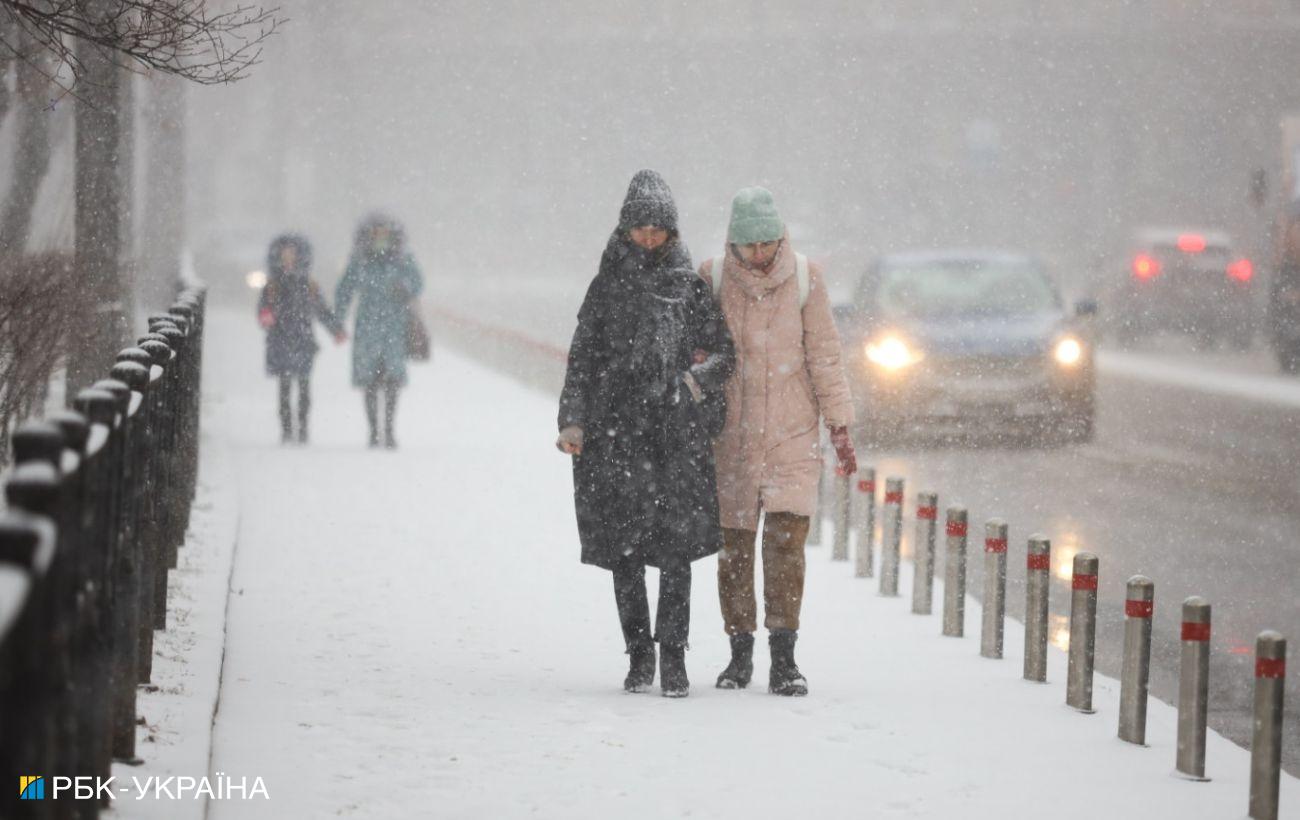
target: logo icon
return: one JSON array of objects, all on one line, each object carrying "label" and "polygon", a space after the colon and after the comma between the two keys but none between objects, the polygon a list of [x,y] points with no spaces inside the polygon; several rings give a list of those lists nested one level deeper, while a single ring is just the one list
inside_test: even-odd
[{"label": "logo icon", "polygon": [[45,782],[43,776],[20,776],[20,800],[43,800],[45,797]]}]

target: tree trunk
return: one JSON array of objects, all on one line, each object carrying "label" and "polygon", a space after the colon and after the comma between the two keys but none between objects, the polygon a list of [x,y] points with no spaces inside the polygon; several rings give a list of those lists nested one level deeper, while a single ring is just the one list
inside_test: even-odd
[{"label": "tree trunk", "polygon": [[136,295],[144,305],[166,305],[173,292],[185,239],[186,192],[185,179],[185,90],[182,80],[155,74],[150,83],[150,102],[146,115],[148,153],[144,197],[144,216],[141,276]]},{"label": "tree trunk", "polygon": [[49,61],[39,56],[31,59],[38,61],[37,66],[25,61],[15,61],[15,89],[16,147],[13,162],[13,178],[0,217],[0,255],[17,256],[25,252],[28,236],[38,192],[49,166],[53,141],[50,127],[53,113],[49,105],[50,83],[38,69],[38,65],[48,65]]},{"label": "tree trunk", "polygon": [[74,333],[70,344],[67,396],[74,397],[77,391],[106,376],[116,352],[127,343],[126,295],[121,276],[124,198],[120,165],[123,152],[131,148],[122,141],[121,117],[124,72],[95,47],[81,47],[78,52],[85,72],[79,85],[76,103],[75,265],[85,284],[84,333]]}]

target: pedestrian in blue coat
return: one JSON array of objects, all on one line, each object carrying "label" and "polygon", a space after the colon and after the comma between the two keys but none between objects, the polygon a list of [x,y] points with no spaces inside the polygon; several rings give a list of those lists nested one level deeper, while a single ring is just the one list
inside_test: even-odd
[{"label": "pedestrian in blue coat", "polygon": [[371,447],[379,447],[378,408],[380,393],[384,394],[384,445],[390,449],[396,446],[393,430],[398,391],[406,382],[410,314],[413,301],[423,288],[423,277],[412,255],[407,249],[404,229],[393,217],[375,212],[363,219],[356,231],[353,251],[346,270],[336,289],[335,304],[338,317],[344,320],[355,295],[358,304],[353,339],[352,382],[363,390]]}]

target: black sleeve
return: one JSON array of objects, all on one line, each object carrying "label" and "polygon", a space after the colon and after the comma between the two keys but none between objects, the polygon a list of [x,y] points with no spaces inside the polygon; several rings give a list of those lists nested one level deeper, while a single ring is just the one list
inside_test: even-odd
[{"label": "black sleeve", "polygon": [[720,389],[730,377],[735,369],[736,359],[735,347],[719,303],[713,296],[710,286],[702,278],[695,276],[694,288],[693,335],[695,348],[704,350],[708,356],[703,363],[691,365],[690,372],[702,388],[710,391]]},{"label": "black sleeve", "polygon": [[603,324],[601,314],[598,282],[594,280],[588,290],[578,314],[578,322],[569,351],[565,382],[560,399],[558,419],[558,429],[563,429],[570,426],[587,427],[589,410],[597,380],[606,352]]}]

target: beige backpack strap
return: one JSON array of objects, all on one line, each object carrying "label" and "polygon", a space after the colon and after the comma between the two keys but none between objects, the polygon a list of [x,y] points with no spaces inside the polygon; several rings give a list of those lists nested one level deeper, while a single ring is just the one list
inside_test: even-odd
[{"label": "beige backpack strap", "polygon": [[712,286],[712,292],[716,297],[720,294],[725,256],[717,256],[712,259],[710,271],[710,275]]}]

